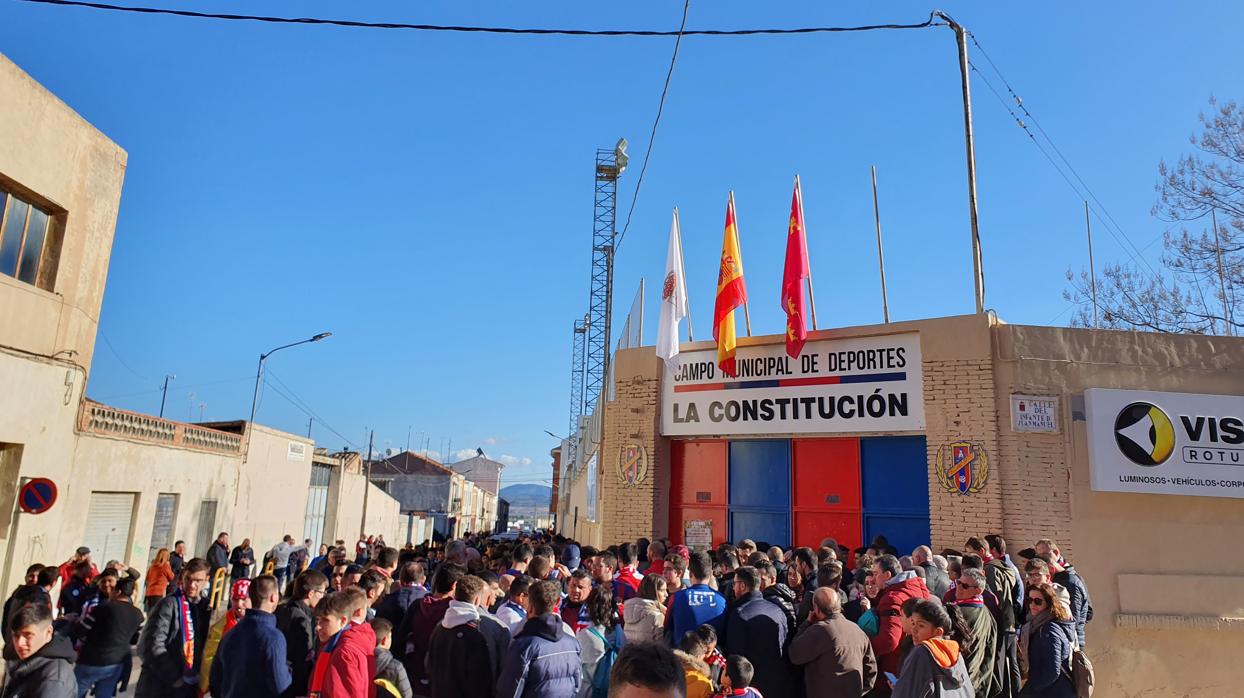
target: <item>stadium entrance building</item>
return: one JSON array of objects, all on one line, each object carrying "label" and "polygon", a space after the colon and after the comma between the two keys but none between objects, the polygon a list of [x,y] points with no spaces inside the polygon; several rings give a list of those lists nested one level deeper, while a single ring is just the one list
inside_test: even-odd
[{"label": "stadium entrance building", "polygon": [[1013,551],[1053,537],[1089,584],[1096,610],[1088,639],[1105,693],[1125,697],[1156,686],[1204,686],[1210,693],[1234,690],[1230,659],[1244,648],[1244,560],[1228,549],[1244,532],[1244,339],[1009,325],[990,315],[972,315],[812,332],[800,358],[787,357],[783,335],[739,339],[737,377],[721,375],[712,341],[683,345],[679,372],[671,373],[648,346],[615,353],[613,395],[599,415],[599,443],[580,442],[581,458],[563,468],[558,522],[563,533],[595,546],[657,535],[698,548],[746,538],[781,546],[816,545],[828,535],[853,548],[881,534],[905,554],[918,544],[961,549],[969,536],[1002,533]]}]

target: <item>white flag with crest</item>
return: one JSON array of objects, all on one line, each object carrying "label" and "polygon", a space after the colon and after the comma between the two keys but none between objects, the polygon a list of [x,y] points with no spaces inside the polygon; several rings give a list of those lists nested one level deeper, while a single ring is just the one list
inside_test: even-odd
[{"label": "white flag with crest", "polygon": [[680,323],[688,314],[686,285],[677,208],[675,209],[670,233],[665,272],[661,286],[659,323],[656,347],[656,354],[663,359],[671,372],[677,372],[680,366],[679,357],[679,343]]}]

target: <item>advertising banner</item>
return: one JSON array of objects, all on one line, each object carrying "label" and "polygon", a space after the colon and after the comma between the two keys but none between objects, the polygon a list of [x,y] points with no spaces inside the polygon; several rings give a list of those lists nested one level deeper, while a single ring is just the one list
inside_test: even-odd
[{"label": "advertising banner", "polygon": [[1101,389],[1089,389],[1084,392],[1090,455],[1091,488],[1100,491],[1244,498],[1244,396],[1235,396]]},{"label": "advertising banner", "polygon": [[787,356],[785,344],[738,347],[736,357],[737,377],[726,376],[716,364],[716,349],[680,353],[680,370],[674,375],[666,366],[662,382],[662,432],[665,436],[916,431],[925,429],[920,343],[917,332],[877,337],[808,341],[798,359]]}]

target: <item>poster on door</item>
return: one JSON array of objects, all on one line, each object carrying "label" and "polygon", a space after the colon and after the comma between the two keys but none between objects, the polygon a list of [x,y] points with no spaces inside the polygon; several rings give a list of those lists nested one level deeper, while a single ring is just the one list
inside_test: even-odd
[{"label": "poster on door", "polygon": [[788,357],[784,344],[737,347],[735,376],[726,376],[716,364],[716,349],[680,353],[681,366],[676,373],[665,367],[662,383],[662,434],[668,436],[721,436],[763,434],[789,434],[921,431],[925,428],[920,342],[918,332],[874,337],[809,341],[798,358]]},{"label": "poster on door", "polygon": [[703,520],[686,520],[684,524],[684,544],[694,552],[706,552],[712,548],[712,520],[707,519]]}]

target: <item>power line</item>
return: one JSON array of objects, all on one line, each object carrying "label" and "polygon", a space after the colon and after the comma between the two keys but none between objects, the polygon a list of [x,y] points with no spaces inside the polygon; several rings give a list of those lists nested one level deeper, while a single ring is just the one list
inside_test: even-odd
[{"label": "power line", "polygon": [[194,18],[287,24],[324,25],[358,28],[391,29],[469,33],[606,37],[628,36],[653,37],[690,35],[703,36],[727,36],[785,35],[849,32],[896,29],[920,29],[945,24],[933,21],[932,15],[924,22],[916,24],[882,24],[839,27],[764,28],[727,30],[710,29],[682,31],[642,30],[596,30],[553,28],[523,28],[376,22],[319,18],[304,18],[202,12],[164,8],[129,6],[74,0],[17,0],[21,2],[132,13],[176,16]]},{"label": "power line", "polygon": [[[1077,196],[1084,200],[1084,195],[1046,150],[1027,127],[1023,120],[1019,118],[984,74],[974,64],[970,64],[971,68],[986,85],[1047,160],[1051,164]],[[1122,230],[1117,232],[1093,209],[1094,214],[1102,224],[1107,231],[1126,252],[1129,244],[1134,251],[1126,263],[1130,263],[1138,258],[1147,266],[1155,279],[1161,282],[1161,278],[1148,262],[1141,254],[1140,248],[1135,246]],[[1140,305],[1139,301],[1125,288],[1120,288],[1133,304]],[[1126,238],[1127,244],[1123,243]]]},{"label": "power line", "polygon": [[[1088,185],[1027,107],[987,52],[971,32],[967,33],[977,48],[985,58],[1027,120],[1032,122],[1071,174],[1085,191],[1083,195],[1047,153],[1042,152],[1060,172],[1070,185],[1082,199],[1091,199],[1105,216],[1106,220],[1094,209],[1094,214],[1116,241],[1126,250],[1130,247],[1134,254],[1129,258],[1129,262],[1138,257],[1155,277],[1160,277],[1148,260],[1141,256],[1139,249],[1113,217],[1105,206]],[[1008,105],[1008,109],[1019,125],[1040,148],[1039,142],[1023,120],[1019,119]],[[987,84],[1002,103],[1006,102],[974,64],[973,69]]]},{"label": "power line", "polygon": [[[329,424],[292,390],[281,381],[281,384],[289,394],[276,385],[268,381],[266,374],[262,382],[268,387],[271,387],[276,393],[285,399],[296,408],[303,412],[309,417],[314,418],[319,424],[344,441],[348,445],[353,446],[361,452],[361,447],[335,429]],[[264,373],[272,376],[279,383],[279,378],[269,370]]]},{"label": "power line", "polygon": [[621,233],[614,247],[613,253],[616,254],[629,228],[644,176],[655,141],[655,139],[674,70],[689,11],[690,0],[686,0],[678,34],[676,38],[672,55],[662,91],[659,99],[658,108],[652,127],[645,154],[636,183],[626,220]]},{"label": "power line", "polygon": [[97,323],[99,337],[103,339],[105,345],[113,355],[120,363],[120,364],[136,377],[142,380],[148,380],[148,377],[137,372],[134,368],[130,366],[120,354],[101,327]]}]

